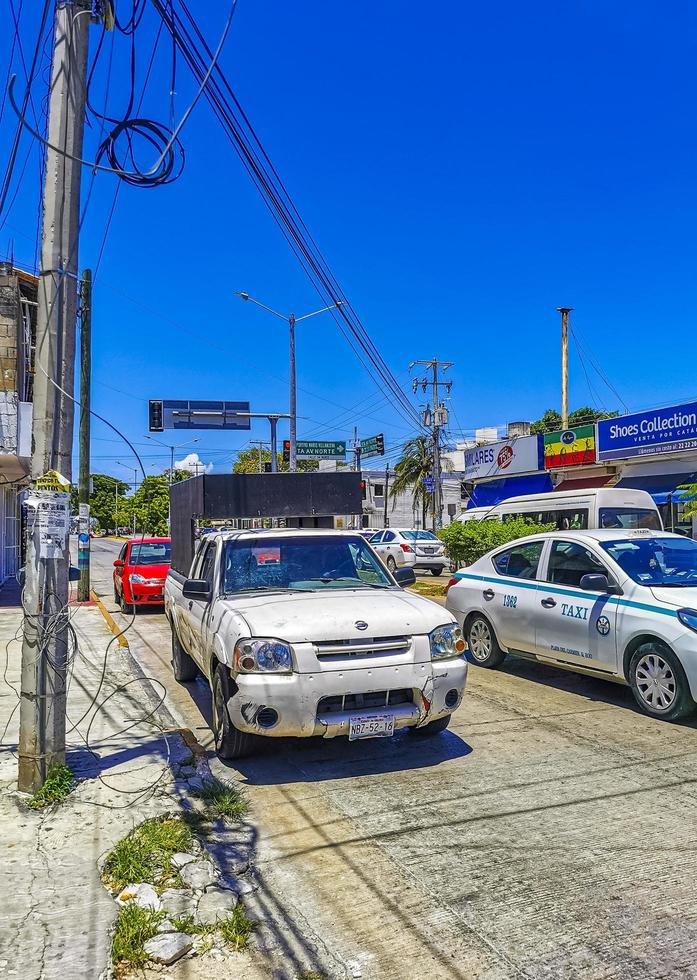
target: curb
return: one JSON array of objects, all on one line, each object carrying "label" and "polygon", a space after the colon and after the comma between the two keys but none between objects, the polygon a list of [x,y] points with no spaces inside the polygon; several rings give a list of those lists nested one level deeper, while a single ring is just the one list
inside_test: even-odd
[{"label": "curb", "polygon": [[128,639],[123,635],[123,631],[116,622],[111,614],[97,594],[91,589],[90,594],[91,599],[97,606],[106,622],[108,627],[117,639],[117,643],[120,647],[129,648]]}]

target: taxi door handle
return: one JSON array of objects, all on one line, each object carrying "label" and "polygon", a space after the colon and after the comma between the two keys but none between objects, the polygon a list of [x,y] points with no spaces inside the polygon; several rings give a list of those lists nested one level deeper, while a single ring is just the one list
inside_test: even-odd
[{"label": "taxi door handle", "polygon": [[489,588],[483,591],[483,596],[486,600],[490,601],[491,600],[495,597],[495,592],[491,589]]},{"label": "taxi door handle", "polygon": [[553,608],[557,603],[553,598],[549,597],[541,600],[541,605],[546,608]]},{"label": "taxi door handle", "polygon": [[188,604],[188,609],[191,610],[193,606],[193,600],[190,600]]}]

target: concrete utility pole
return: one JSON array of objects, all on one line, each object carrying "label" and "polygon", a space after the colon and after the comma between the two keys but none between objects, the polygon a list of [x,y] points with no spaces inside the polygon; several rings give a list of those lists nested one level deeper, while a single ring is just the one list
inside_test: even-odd
[{"label": "concrete utility pole", "polygon": [[92,275],[91,270],[87,269],[83,271],[81,291],[80,364],[79,463],[79,511],[78,534],[78,564],[80,571],[80,577],[78,585],[78,601],[84,602],[89,600],[90,586],[90,414],[91,388],[91,329]]},{"label": "concrete utility pole", "polygon": [[388,527],[388,502],[389,484],[390,472],[389,465],[386,469],[385,479],[384,496],[384,518],[383,527]]},{"label": "concrete utility pole", "polygon": [[36,481],[53,469],[68,481],[72,479],[73,403],[77,277],[81,165],[70,157],[82,158],[88,38],[91,6],[87,0],[63,0],[55,6],[54,41],[48,117],[48,143],[64,152],[46,148],[40,280],[38,295],[33,412],[32,488],[27,495],[27,524],[20,716],[18,789],[31,793],[41,787],[51,766],[64,762],[69,571],[69,497],[54,478],[47,477],[37,489]]},{"label": "concrete utility pole", "polygon": [[353,471],[360,471],[361,467],[361,446],[358,438],[357,427],[354,427],[353,456]]},{"label": "concrete utility pole", "polygon": [[249,301],[288,323],[289,327],[289,369],[290,379],[289,402],[290,431],[289,470],[294,473],[297,468],[297,401],[295,327],[298,322],[337,308],[344,304],[341,301],[297,318],[292,312],[287,316],[251,297],[246,292],[238,292],[235,294],[245,301]]},{"label": "concrete utility pole", "polygon": [[250,445],[254,445],[258,447],[257,451],[258,453],[258,471],[261,475],[264,471],[262,458],[262,454],[263,450],[268,444],[268,442],[261,440],[252,440]]},{"label": "concrete utility pole", "polygon": [[[448,413],[445,405],[441,403],[439,393],[439,384],[444,383],[449,394],[452,382],[441,382],[438,375],[439,369],[446,370],[453,366],[455,362],[441,362],[434,358],[430,360],[416,360],[413,364],[424,365],[431,374],[430,378],[413,379],[414,392],[420,383],[423,387],[430,384],[432,391],[432,408],[430,420],[432,430],[433,450],[433,531],[439,529],[442,525],[442,495],[440,445],[440,428],[447,425]],[[425,424],[429,424],[424,418]]]},{"label": "concrete utility pole", "polygon": [[568,428],[568,314],[574,309],[562,307],[556,310],[561,313],[561,377],[562,429]]}]

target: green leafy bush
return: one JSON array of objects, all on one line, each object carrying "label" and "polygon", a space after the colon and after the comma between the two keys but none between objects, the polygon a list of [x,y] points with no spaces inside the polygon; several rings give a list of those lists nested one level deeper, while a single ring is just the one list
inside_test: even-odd
[{"label": "green leafy bush", "polygon": [[556,530],[556,524],[539,524],[527,519],[515,518],[502,522],[495,520],[471,520],[464,522],[455,521],[437,533],[446,545],[448,556],[455,567],[464,567],[472,564],[489,551],[510,541],[533,534]]}]

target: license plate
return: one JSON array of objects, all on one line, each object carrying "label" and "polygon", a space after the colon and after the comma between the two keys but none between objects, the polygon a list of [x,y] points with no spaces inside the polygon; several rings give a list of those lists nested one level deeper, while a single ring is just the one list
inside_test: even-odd
[{"label": "license plate", "polygon": [[350,717],[349,722],[349,740],[355,740],[363,738],[382,737],[389,737],[394,735],[394,715],[378,714],[365,716],[355,717]]},{"label": "license plate", "polygon": [[435,553],[435,549],[433,548],[423,548],[423,554],[427,555],[431,555]]}]

